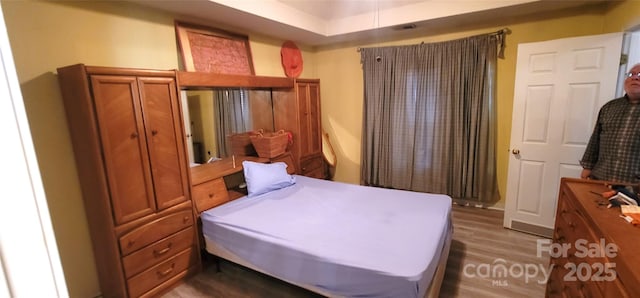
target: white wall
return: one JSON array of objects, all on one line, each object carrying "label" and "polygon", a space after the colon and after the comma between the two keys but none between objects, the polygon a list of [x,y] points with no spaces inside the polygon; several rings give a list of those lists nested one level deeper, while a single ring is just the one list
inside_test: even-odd
[{"label": "white wall", "polygon": [[626,71],[627,71],[634,65],[638,63],[640,63],[640,29],[639,29],[631,34],[630,43],[629,53],[627,67]]}]

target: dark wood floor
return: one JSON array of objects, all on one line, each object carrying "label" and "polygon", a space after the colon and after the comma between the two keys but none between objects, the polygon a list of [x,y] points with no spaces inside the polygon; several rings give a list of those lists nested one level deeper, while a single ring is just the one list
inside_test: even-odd
[{"label": "dark wood floor", "polygon": [[[544,297],[545,282],[543,270],[549,269],[549,259],[547,255],[537,257],[537,240],[544,238],[502,228],[503,212],[499,211],[454,205],[453,210],[454,234],[440,297]],[[219,297],[231,298],[262,297],[321,297],[313,293],[229,262],[221,261],[221,271],[217,272],[214,266],[206,266],[203,272],[191,278],[163,296],[164,298]],[[502,271],[497,269],[506,269],[506,274],[499,275]]]},{"label": "dark wood floor", "polygon": [[[546,238],[503,228],[502,225],[504,212],[500,211],[468,207],[453,206],[453,219],[454,231],[451,249],[440,297],[544,297],[546,282],[545,275],[542,268],[549,274],[549,256],[545,252],[538,258],[537,253],[538,241]],[[506,275],[498,276],[500,265],[504,266],[508,271]],[[520,268],[528,271],[526,278]]]}]

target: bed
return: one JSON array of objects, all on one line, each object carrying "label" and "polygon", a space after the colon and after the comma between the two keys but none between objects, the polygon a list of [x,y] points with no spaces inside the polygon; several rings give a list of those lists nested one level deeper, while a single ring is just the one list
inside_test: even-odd
[{"label": "bed", "polygon": [[446,265],[452,233],[451,214],[451,198],[447,196],[361,186],[287,174],[283,163],[274,175],[274,164],[243,164],[249,195],[245,196],[201,213],[202,229],[207,252],[220,257],[329,297],[437,297]]}]

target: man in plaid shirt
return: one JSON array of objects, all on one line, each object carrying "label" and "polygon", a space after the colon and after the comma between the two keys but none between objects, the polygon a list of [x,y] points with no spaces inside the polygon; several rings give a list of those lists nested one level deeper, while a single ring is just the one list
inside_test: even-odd
[{"label": "man in plaid shirt", "polygon": [[640,62],[632,67],[626,75],[624,84],[625,96],[609,101],[600,109],[595,127],[580,163],[583,168],[580,178],[587,179],[594,179],[619,182],[626,184],[636,184],[640,182]]}]

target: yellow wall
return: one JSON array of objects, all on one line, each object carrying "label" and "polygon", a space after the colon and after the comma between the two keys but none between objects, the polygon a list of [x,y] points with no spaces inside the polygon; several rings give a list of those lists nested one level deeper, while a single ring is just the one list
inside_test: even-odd
[{"label": "yellow wall", "polygon": [[[60,93],[57,83],[56,67],[78,63],[90,65],[168,69],[178,68],[179,62],[173,26],[174,16],[124,2],[92,1],[42,2],[38,1],[3,1],[2,5],[33,137],[40,168],[65,275],[71,297],[92,297],[98,294],[99,288],[77,176]],[[498,111],[499,117],[498,154],[499,186],[503,197],[505,191],[515,66],[517,43],[624,30],[639,22],[635,12],[640,11],[640,1],[626,1],[607,13],[588,11],[570,11],[573,16],[545,15],[536,20],[513,20],[504,24],[488,24],[482,27],[459,29],[454,33],[397,41],[392,44],[406,44],[444,40],[492,31],[506,26],[514,32],[507,36],[506,58],[498,63]],[[323,127],[330,133],[338,158],[336,180],[358,183],[359,179],[361,120],[362,116],[362,77],[358,54],[354,46],[319,50],[302,47],[304,66],[302,77],[320,78],[322,91]],[[279,51],[282,40],[249,34],[256,75],[283,76]]]},{"label": "yellow wall", "polygon": [[216,154],[217,150],[217,144],[216,140],[217,136],[217,132],[214,128],[214,123],[215,119],[214,114],[217,111],[214,111],[214,105],[213,96],[212,92],[202,92],[200,100],[200,106],[202,109],[201,114],[201,118],[203,130],[202,141],[203,139],[203,150],[204,162],[208,161],[212,157],[221,157]]},{"label": "yellow wall", "polygon": [[628,0],[621,4],[612,6],[605,15],[604,20],[603,33],[622,32],[634,29],[635,31],[640,30],[640,1]]},{"label": "yellow wall", "polygon": [[[518,44],[571,37],[623,31],[640,22],[636,12],[640,10],[640,1],[628,1],[610,8],[590,8],[568,11],[529,18],[514,19],[507,23],[494,24],[461,30],[452,33],[401,40],[386,43],[362,44],[357,47],[371,47],[389,45],[401,45],[448,40],[495,31],[507,27],[512,31],[506,38],[505,59],[498,60],[497,81],[497,111],[498,115],[497,158],[497,174],[501,200],[495,207],[504,208],[504,199],[506,191],[512,115],[513,94]],[[323,117],[323,128],[330,134],[334,148],[338,157],[338,165],[336,169],[335,180],[359,184],[360,174],[360,147],[362,124],[363,89],[361,66],[356,46],[319,50],[316,55],[318,75],[322,82],[321,86]],[[604,29],[606,23],[608,29]]]}]

